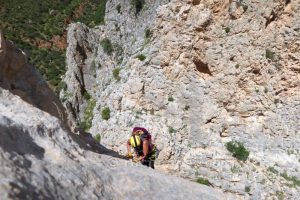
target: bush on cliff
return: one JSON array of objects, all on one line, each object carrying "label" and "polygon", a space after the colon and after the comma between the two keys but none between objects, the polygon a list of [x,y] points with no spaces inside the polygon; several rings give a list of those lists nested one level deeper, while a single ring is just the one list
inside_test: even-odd
[{"label": "bush on cliff", "polygon": [[111,55],[114,49],[113,50],[113,46],[111,42],[108,38],[104,38],[100,43],[102,47],[104,52],[109,55]]},{"label": "bush on cliff", "polygon": [[246,161],[249,155],[249,152],[244,146],[241,142],[235,141],[229,141],[231,142],[227,142],[226,145],[227,150],[232,153],[233,157],[237,158],[237,159],[242,161]]}]

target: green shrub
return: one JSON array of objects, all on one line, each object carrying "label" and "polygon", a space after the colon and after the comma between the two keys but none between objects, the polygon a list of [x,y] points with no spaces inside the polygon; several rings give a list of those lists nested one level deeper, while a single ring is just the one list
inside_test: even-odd
[{"label": "green shrub", "polygon": [[230,28],[228,27],[227,27],[224,29],[226,33],[229,33],[230,32]]},{"label": "green shrub", "polygon": [[245,192],[249,193],[251,189],[251,187],[250,186],[246,186],[245,188]]},{"label": "green shrub", "polygon": [[113,76],[115,80],[120,81],[120,79],[121,79],[119,75],[120,71],[120,68],[115,68],[113,71]]},{"label": "green shrub", "polygon": [[284,179],[290,182],[291,182],[293,183],[288,186],[295,187],[300,187],[300,180],[295,176],[289,176],[286,171],[285,172],[280,174]]},{"label": "green shrub", "polygon": [[248,9],[248,5],[243,4],[242,7],[245,13]]},{"label": "green shrub", "polygon": [[110,118],[110,111],[109,107],[105,107],[102,111],[101,115],[102,117],[102,119],[107,120]]},{"label": "green shrub", "polygon": [[275,57],[275,53],[268,49],[266,49],[266,55],[265,55],[267,59],[273,60]]},{"label": "green shrub", "polygon": [[85,131],[88,131],[92,126],[92,121],[94,116],[93,113],[94,107],[96,106],[96,102],[95,100],[91,98],[89,101],[87,106],[84,112],[84,115],[83,120],[80,124],[79,126]]},{"label": "green shrub", "polygon": [[207,185],[208,186],[212,184],[206,179],[201,177],[200,177],[198,178],[197,178],[196,182],[200,184]]},{"label": "green shrub", "polygon": [[148,38],[146,39],[151,38],[152,34],[150,29],[146,28],[148,29],[145,29],[145,38]]},{"label": "green shrub", "polygon": [[185,108],[185,110],[189,110],[190,106],[188,105],[186,105]]},{"label": "green shrub", "polygon": [[103,49],[106,54],[111,55],[114,49],[113,50],[113,46],[111,42],[108,38],[104,38],[100,43]]},{"label": "green shrub", "polygon": [[235,67],[237,70],[239,68],[239,64],[236,64]]},{"label": "green shrub", "polygon": [[119,3],[116,8],[119,14],[120,12],[121,14],[121,5]]},{"label": "green shrub", "polygon": [[136,111],[136,115],[142,115],[144,113],[141,111]]},{"label": "green shrub", "polygon": [[[106,5],[107,0],[100,0],[102,1],[95,0],[85,1],[85,5],[81,14],[77,17],[75,21],[78,21],[88,25],[91,27],[94,27],[95,25],[104,24],[105,13]],[[79,5],[83,3],[80,1],[74,0],[76,1],[80,4]]]},{"label": "green shrub", "polygon": [[91,99],[91,95],[85,90],[83,94],[84,99],[87,101],[89,101]]},{"label": "green shrub", "polygon": [[136,17],[138,15],[143,8],[144,4],[145,4],[145,0],[131,0],[131,2],[135,9],[135,11]]},{"label": "green shrub", "polygon": [[95,139],[97,143],[100,143],[101,139],[101,135],[99,134],[97,134],[94,139]]},{"label": "green shrub", "polygon": [[277,170],[273,167],[269,167],[268,166],[267,171],[269,171],[277,175],[279,174],[278,170]]},{"label": "green shrub", "polygon": [[169,127],[168,129],[169,133],[175,133],[176,131],[173,127]]},{"label": "green shrub", "polygon": [[146,56],[142,54],[140,54],[135,57],[137,58],[141,61],[144,61],[146,58]]},{"label": "green shrub", "polygon": [[246,150],[246,149],[242,143],[237,141],[229,141],[231,142],[227,142],[226,145],[227,150],[232,153],[233,157],[237,158],[237,159],[242,161],[246,161],[249,155],[250,154],[248,150]]},{"label": "green shrub", "polygon": [[268,88],[266,87],[264,87],[264,93],[268,93]]},{"label": "green shrub", "polygon": [[173,102],[174,100],[175,99],[171,96],[169,96],[168,99],[168,101]]}]

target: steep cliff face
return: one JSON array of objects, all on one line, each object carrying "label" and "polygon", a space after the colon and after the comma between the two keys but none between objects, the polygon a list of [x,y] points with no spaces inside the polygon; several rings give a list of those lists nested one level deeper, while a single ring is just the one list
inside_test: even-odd
[{"label": "steep cliff face", "polygon": [[[68,29],[67,67],[68,69],[64,79],[67,84],[67,89],[61,96],[62,100],[65,101],[66,107],[70,114],[69,116],[74,125],[78,125],[83,121],[85,108],[90,100],[90,94],[95,99],[100,97],[100,93],[106,89],[114,81],[113,74],[113,70],[125,66],[131,55],[136,55],[149,44],[150,38],[145,38],[145,31],[151,33],[150,28],[154,23],[153,19],[156,14],[156,8],[169,1],[152,0],[146,2],[142,10],[137,13],[135,6],[129,1],[108,1],[106,8],[105,26],[99,26],[94,29],[90,29],[81,23],[71,24]],[[120,76],[123,75],[121,71]]]},{"label": "steep cliff face", "polygon": [[[15,48],[10,41],[4,41],[1,36],[0,60],[1,70],[0,103],[0,199],[106,199],[140,199],[146,197],[150,199],[202,199],[215,200],[224,198],[220,193],[211,188],[179,178],[164,175],[146,167],[139,166],[123,159],[116,153],[96,143],[94,139],[88,134],[78,135],[69,132],[61,119],[51,109],[54,93],[47,89],[46,85],[42,80],[33,67],[28,64],[24,55],[20,50]],[[35,90],[35,87],[42,87],[43,91]],[[41,109],[38,100],[45,104]],[[44,95],[49,95],[47,100]],[[47,112],[42,111],[44,107]]]},{"label": "steep cliff face", "polygon": [[127,161],[107,155],[110,152],[104,150],[87,136],[81,138],[68,132],[62,128],[61,121],[25,102],[8,91],[0,88],[0,159],[1,163],[0,172],[0,195],[1,199],[140,199],[145,196],[149,199],[196,199],[194,198],[216,200],[221,198],[220,194],[207,186],[203,186],[181,179],[160,174],[146,167],[134,166]]},{"label": "steep cliff face", "polygon": [[[188,178],[207,177],[213,185],[245,199],[285,198],[296,199],[299,194],[299,159],[300,97],[299,48],[300,10],[299,1],[253,1],[249,0],[239,1],[210,1],[174,0],[170,2],[162,2],[160,7],[158,1],[147,2],[137,16],[132,4],[116,1],[108,1],[105,26],[89,29],[81,24],[74,24],[69,28],[68,71],[65,80],[68,86],[67,92],[76,93],[81,88],[81,96],[86,91],[91,95],[88,101],[76,102],[78,95],[70,95],[65,102],[78,109],[72,109],[75,121],[90,121],[90,126],[85,126],[86,130],[94,135],[101,134],[101,144],[122,153],[126,152],[124,144],[133,126],[145,126],[153,135],[156,143],[161,151],[157,163],[159,169]],[[241,141],[251,154],[246,162],[237,161],[226,149],[225,144],[231,140]],[[105,38],[109,38],[116,50],[108,56],[106,49],[100,42]],[[86,109],[91,101],[95,102],[90,118],[86,117]],[[76,61],[74,54],[86,55],[83,63]],[[109,120],[102,116],[103,109],[110,110]],[[82,75],[80,81],[73,75],[79,68]],[[71,88],[78,82],[87,83],[84,87]],[[116,68],[120,70],[119,75],[113,74]],[[116,49],[123,49],[121,55]],[[82,48],[76,49],[76,44]]]}]

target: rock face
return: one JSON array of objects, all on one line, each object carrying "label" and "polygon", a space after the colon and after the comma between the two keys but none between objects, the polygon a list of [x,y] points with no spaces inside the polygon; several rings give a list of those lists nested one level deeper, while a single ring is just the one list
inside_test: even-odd
[{"label": "rock face", "polygon": [[24,52],[19,49],[17,49],[12,41],[6,41],[0,29],[0,87],[10,90],[12,93],[17,95],[27,102],[47,112],[56,117],[66,121],[65,109],[49,87],[39,74],[37,72],[34,67],[27,62],[27,58]]},{"label": "rock face", "polygon": [[105,151],[90,138],[87,136],[80,138],[76,135],[67,132],[62,126],[61,122],[55,117],[48,114],[25,102],[8,91],[0,88],[0,160],[1,164],[0,171],[0,195],[1,199],[140,199],[147,196],[147,199],[207,199],[211,200],[218,199],[223,199],[219,193],[209,187],[200,185],[183,179],[167,176],[145,167],[138,166],[134,166],[127,161],[108,155],[110,151]]},{"label": "rock face", "polygon": [[[89,121],[91,126],[85,129],[93,135],[101,134],[101,143],[108,148],[124,153],[125,148],[124,144],[133,126],[143,126],[151,132],[158,147],[161,151],[158,158],[158,169],[187,178],[205,177],[216,187],[236,195],[235,198],[250,199],[266,199],[270,198],[297,199],[300,193],[300,161],[299,133],[300,127],[300,82],[299,56],[300,1],[268,0],[256,1],[247,0],[239,1],[208,1],[176,0],[169,2],[147,1],[140,13],[136,16],[131,4],[114,0],[107,2],[106,25],[90,29],[82,24],[71,24],[68,33],[68,71],[65,78],[68,88],[62,95],[67,97],[65,102],[74,122]],[[237,161],[226,149],[225,144],[233,139],[243,143],[250,153],[248,160],[244,162]],[[114,52],[108,56],[100,42],[105,38],[109,38],[114,47]],[[89,119],[86,115],[91,98],[95,102]],[[110,108],[110,116],[108,120],[102,118],[103,108]],[[91,97],[86,100],[76,93],[83,95],[85,90]],[[120,69],[119,78],[116,74],[115,69]]]},{"label": "rock face", "polygon": [[1,33],[0,60],[1,67],[0,108],[0,199],[111,199],[141,199],[145,196],[149,199],[205,199],[212,200],[223,199],[223,195],[212,188],[179,178],[167,176],[146,167],[131,163],[115,152],[107,149],[96,142],[90,134],[78,135],[70,133],[58,111],[60,103],[55,110],[52,103],[57,101],[54,94],[40,77],[33,66],[29,65],[25,56],[21,50],[15,48],[12,42],[4,40]]}]

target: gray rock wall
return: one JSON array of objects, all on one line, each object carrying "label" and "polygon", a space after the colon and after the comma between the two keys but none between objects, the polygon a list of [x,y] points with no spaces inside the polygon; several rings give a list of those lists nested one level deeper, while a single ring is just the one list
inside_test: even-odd
[{"label": "gray rock wall", "polygon": [[[85,39],[84,33],[79,33],[88,44],[75,39],[69,42],[69,49],[77,42],[97,49],[91,51],[95,61],[100,67],[96,69],[95,79],[87,79],[91,84],[87,89],[97,102],[93,111],[92,126],[88,131],[94,135],[101,134],[101,144],[125,154],[125,143],[133,126],[143,126],[151,132],[160,151],[157,163],[158,169],[187,178],[206,177],[214,186],[233,194],[242,199],[265,199],[272,198],[297,199],[299,192],[299,146],[300,111],[299,96],[299,19],[300,12],[299,1],[200,1],[175,1],[159,6],[158,1],[148,2],[139,15],[135,16],[131,5],[120,2],[122,13],[117,13],[117,1],[109,1],[107,5],[106,24],[91,30],[80,24],[72,24],[67,35],[72,39],[74,32],[93,32],[93,37],[100,42],[102,38],[107,38],[124,49],[122,62],[118,60],[117,51],[110,56],[104,53],[100,44],[95,44],[93,39]],[[241,141],[251,153],[246,163],[238,161],[226,150],[225,143],[234,140]],[[101,112],[105,107],[109,107],[111,112],[109,120],[102,119]],[[114,79],[112,70],[120,66],[120,81]],[[144,37],[145,27],[149,27],[152,33],[150,40]],[[82,107],[77,114],[83,116],[84,104],[75,104],[73,106]],[[141,53],[147,58],[142,62],[135,57]],[[72,68],[79,63],[68,65],[68,73],[73,74]],[[76,96],[71,96],[68,101],[72,102]],[[68,60],[73,60],[72,56],[68,54]],[[68,85],[74,84],[66,79]]]},{"label": "gray rock wall", "polygon": [[0,87],[10,90],[13,93],[21,97],[25,101],[62,120],[67,121],[65,110],[63,106],[59,100],[47,84],[42,77],[32,65],[28,63],[26,54],[20,49],[16,48],[13,42],[5,40],[2,32],[0,29]]},{"label": "gray rock wall", "polygon": [[146,197],[148,199],[212,199],[210,200],[222,199],[220,193],[211,188],[204,186],[182,179],[164,175],[146,167],[134,166],[131,162],[114,157],[98,145],[88,135],[80,137],[65,130],[60,122],[56,117],[52,116],[25,102],[21,99],[8,91],[0,88],[0,160],[1,164],[0,171],[0,198],[4,200],[9,199],[118,199],[142,199]]}]

